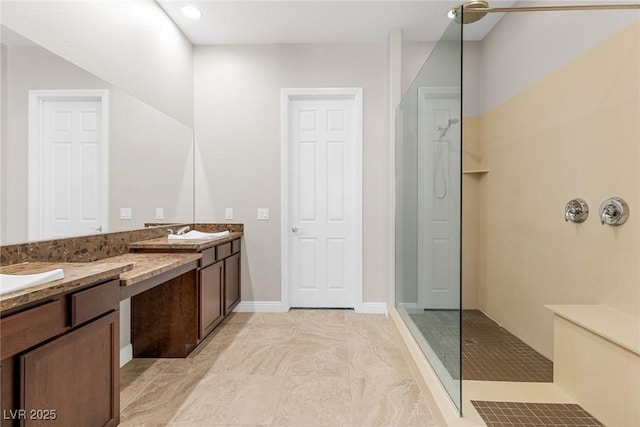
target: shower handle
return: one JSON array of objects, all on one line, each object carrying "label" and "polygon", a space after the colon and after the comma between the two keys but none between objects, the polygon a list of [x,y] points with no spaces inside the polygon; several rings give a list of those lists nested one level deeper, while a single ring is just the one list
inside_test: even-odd
[{"label": "shower handle", "polygon": [[614,197],[604,201],[600,206],[600,217],[602,225],[607,224],[617,226],[624,224],[627,220],[629,215],[629,208],[626,202],[622,199],[618,197]]},{"label": "shower handle", "polygon": [[575,198],[568,202],[565,207],[565,221],[571,221],[575,223],[580,223],[584,222],[588,218],[589,210],[588,204],[584,200],[579,198]]}]

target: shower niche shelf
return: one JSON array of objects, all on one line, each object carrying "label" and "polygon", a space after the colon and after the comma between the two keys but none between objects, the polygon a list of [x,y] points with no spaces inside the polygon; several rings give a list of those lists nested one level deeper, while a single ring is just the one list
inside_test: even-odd
[{"label": "shower niche shelf", "polygon": [[467,170],[463,171],[463,174],[468,175],[483,175],[489,173],[489,170],[485,169],[480,169],[478,170]]}]

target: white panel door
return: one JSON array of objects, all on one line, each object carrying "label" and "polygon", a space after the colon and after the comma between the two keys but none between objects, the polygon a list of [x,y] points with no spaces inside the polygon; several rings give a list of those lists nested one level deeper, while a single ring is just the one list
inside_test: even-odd
[{"label": "white panel door", "polygon": [[102,231],[105,227],[101,194],[103,174],[101,135],[102,118],[100,101],[66,101],[48,100],[44,102],[42,128],[43,144],[42,199],[44,203],[41,207],[43,221],[41,238],[48,239],[90,234]]},{"label": "white panel door", "polygon": [[344,99],[296,99],[291,101],[289,112],[289,129],[288,168],[290,172],[289,189],[290,201],[289,260],[291,279],[291,295],[290,306],[295,307],[354,307],[356,279],[356,239],[357,216],[356,199],[357,190],[356,167],[357,152],[354,119],[354,100]]},{"label": "white panel door", "polygon": [[[460,91],[455,89],[433,88],[419,88],[418,183],[418,309],[460,309],[460,201],[461,197],[460,104]],[[456,123],[449,123],[450,118]]]}]

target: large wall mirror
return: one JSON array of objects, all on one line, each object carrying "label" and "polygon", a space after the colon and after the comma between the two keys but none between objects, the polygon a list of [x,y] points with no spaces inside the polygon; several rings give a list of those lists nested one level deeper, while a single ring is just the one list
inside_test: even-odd
[{"label": "large wall mirror", "polygon": [[4,245],[31,241],[128,230],[142,228],[147,223],[193,222],[194,218],[194,155],[193,130],[184,124],[1,25],[1,142],[0,205],[1,211],[0,244]]}]

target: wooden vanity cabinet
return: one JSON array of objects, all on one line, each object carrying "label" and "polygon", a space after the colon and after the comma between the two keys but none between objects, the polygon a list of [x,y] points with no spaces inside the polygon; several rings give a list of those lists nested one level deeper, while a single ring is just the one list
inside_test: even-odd
[{"label": "wooden vanity cabinet", "polygon": [[236,239],[202,251],[202,259],[199,279],[200,299],[200,339],[206,337],[233,309],[240,301],[240,239]]},{"label": "wooden vanity cabinet", "polygon": [[[180,290],[171,292],[171,296],[159,296],[160,289],[154,289],[132,298],[132,313],[134,357],[186,357],[196,345],[218,326],[240,301],[241,295],[240,260],[241,240],[239,238],[200,250],[192,249],[202,255],[197,271],[195,284],[186,283]],[[178,301],[185,306],[174,315],[170,316],[172,328],[179,332],[179,336],[162,332],[165,328],[159,327],[157,313],[165,311],[162,307],[174,307]],[[177,249],[169,247],[165,250],[157,247],[150,248],[136,247],[135,252],[183,252],[187,249]],[[177,351],[168,351],[168,346],[177,342],[181,343]],[[187,337],[197,336],[197,340],[189,338],[189,345],[185,345]],[[149,346],[153,343],[163,343],[163,349],[155,345]],[[168,289],[168,285],[164,284],[158,288]],[[175,327],[176,322],[182,324],[180,328]],[[192,311],[189,307],[196,307]]]},{"label": "wooden vanity cabinet", "polygon": [[25,309],[8,313],[0,321],[0,331],[2,351],[1,372],[2,426],[116,426],[119,421],[119,280],[111,280],[76,292],[60,295]]},{"label": "wooden vanity cabinet", "polygon": [[223,320],[225,315],[223,303],[224,287],[224,262],[217,262],[199,270],[199,338],[202,340]]},{"label": "wooden vanity cabinet", "polygon": [[[235,253],[224,260],[225,284],[224,290],[225,292],[225,310],[224,312],[225,316],[232,312],[235,306],[239,304],[241,295],[240,294],[241,289],[240,284],[240,253]],[[239,239],[238,241],[238,252],[239,250]]]}]

